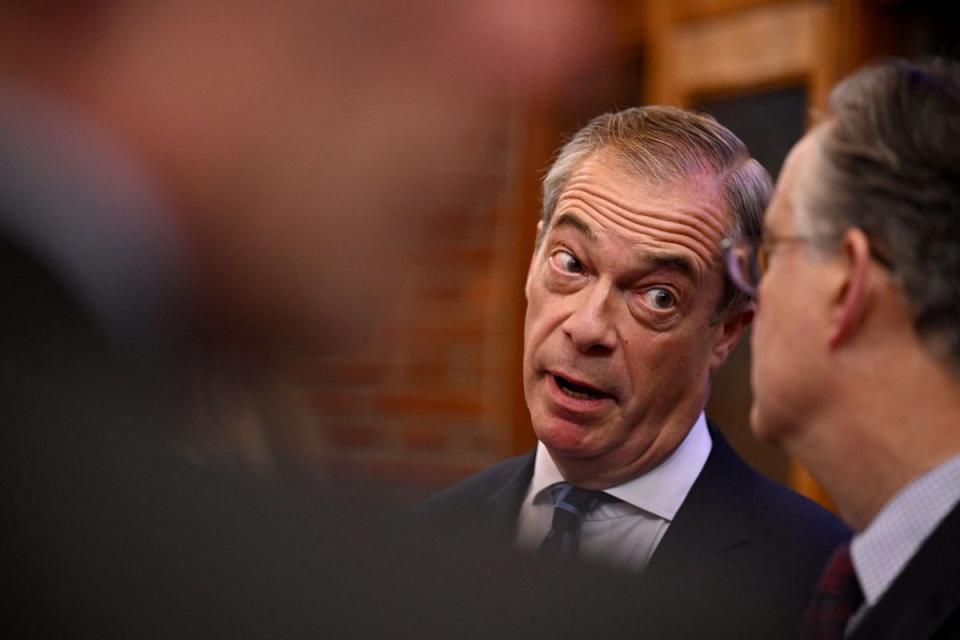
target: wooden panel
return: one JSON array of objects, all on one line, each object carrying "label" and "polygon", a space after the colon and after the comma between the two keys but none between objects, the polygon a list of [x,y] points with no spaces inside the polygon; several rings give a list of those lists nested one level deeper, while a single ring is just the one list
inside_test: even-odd
[{"label": "wooden panel", "polygon": [[769,2],[762,6],[751,3],[749,9],[695,22],[678,22],[674,17],[674,4],[668,0],[651,0],[647,8],[648,82],[644,97],[646,102],[689,106],[693,94],[732,93],[773,86],[807,84],[812,108],[823,106],[830,87],[839,77],[844,65],[838,29],[850,23],[850,2]]},{"label": "wooden panel", "polygon": [[647,3],[641,0],[604,0],[604,4],[608,10],[613,22],[617,41],[621,46],[642,45],[646,39],[648,19],[647,10]]},{"label": "wooden panel", "polygon": [[676,22],[715,17],[725,14],[733,13],[758,6],[771,4],[770,0],[672,0],[671,5],[671,18]]},{"label": "wooden panel", "polygon": [[810,4],[788,4],[771,6],[706,22],[684,24],[676,27],[673,46],[676,90],[684,97],[694,93],[754,86],[805,77],[816,68],[822,54],[823,35],[827,10],[823,6]]}]

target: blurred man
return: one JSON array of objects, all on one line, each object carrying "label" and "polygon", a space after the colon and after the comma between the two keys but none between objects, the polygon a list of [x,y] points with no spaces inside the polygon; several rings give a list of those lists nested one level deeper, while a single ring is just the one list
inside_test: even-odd
[{"label": "blurred man", "polygon": [[[491,586],[478,576],[451,586],[453,575],[392,530],[386,541],[377,530],[352,525],[340,505],[193,464],[181,443],[190,412],[188,380],[213,361],[243,362],[251,370],[294,343],[316,349],[340,348],[360,340],[424,215],[475,194],[470,178],[496,158],[485,148],[511,99],[550,96],[590,58],[598,20],[588,4],[579,0],[481,3],[282,0],[233,3],[206,0],[79,2],[48,1],[0,3],[0,247],[5,287],[0,326],[0,542],[8,616],[4,634],[73,637],[489,636],[513,623],[522,638],[528,621],[557,618],[538,601]],[[510,611],[539,611],[542,615],[511,616]]]},{"label": "blurred man", "polygon": [[735,345],[752,314],[748,299],[724,279],[720,241],[731,232],[754,233],[771,190],[769,176],[734,135],[710,118],[668,107],[645,107],[597,117],[567,143],[544,180],[543,214],[526,284],[524,386],[532,424],[539,442],[535,452],[503,463],[433,498],[425,508],[442,519],[543,554],[575,555],[631,573],[644,573],[636,600],[643,609],[648,632],[669,637],[781,637],[799,614],[817,574],[816,568],[846,531],[829,513],[750,470],[703,415],[712,376]]},{"label": "blurred man", "polygon": [[732,271],[749,291],[760,281],[754,343],[752,428],[760,438],[777,443],[811,470],[856,532],[851,544],[837,549],[805,620],[810,637],[823,638],[960,638],[960,507],[960,196],[960,64],[942,61],[919,64],[892,61],[857,72],[832,91],[827,115],[791,152],[765,220],[762,242],[740,242]]}]

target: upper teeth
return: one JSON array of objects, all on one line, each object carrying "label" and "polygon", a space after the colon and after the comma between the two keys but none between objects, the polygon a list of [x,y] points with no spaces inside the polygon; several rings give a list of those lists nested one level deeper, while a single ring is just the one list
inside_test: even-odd
[{"label": "upper teeth", "polygon": [[587,389],[579,390],[572,387],[582,387],[563,378],[558,377],[558,386],[569,396],[579,399],[591,399],[597,396],[598,394]]}]

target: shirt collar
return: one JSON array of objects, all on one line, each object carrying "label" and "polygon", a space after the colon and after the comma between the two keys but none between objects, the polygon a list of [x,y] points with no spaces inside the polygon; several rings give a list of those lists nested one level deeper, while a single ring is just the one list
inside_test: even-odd
[{"label": "shirt collar", "polygon": [[927,538],[960,499],[960,454],[911,482],[889,501],[864,530],[853,538],[851,545],[852,560],[868,606],[872,606],[883,594]]},{"label": "shirt collar", "polygon": [[[660,464],[646,473],[614,487],[607,489],[606,493],[636,507],[669,521],[673,519],[703,467],[712,448],[712,443],[705,417],[702,412],[685,438],[673,453]],[[531,487],[535,503],[549,501],[549,486],[565,481],[551,456],[542,443],[538,443]]]}]

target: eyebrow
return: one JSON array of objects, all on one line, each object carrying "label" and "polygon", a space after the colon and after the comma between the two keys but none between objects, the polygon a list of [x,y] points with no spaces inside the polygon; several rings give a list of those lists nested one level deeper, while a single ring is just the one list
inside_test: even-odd
[{"label": "eyebrow", "polygon": [[679,272],[688,277],[694,277],[694,270],[689,260],[683,256],[675,255],[653,255],[644,257],[640,262],[643,266],[651,271],[662,270],[671,270]]},{"label": "eyebrow", "polygon": [[595,244],[598,242],[598,237],[590,226],[573,213],[566,212],[558,216],[553,225],[553,230],[563,227],[570,227],[576,229],[590,241]]},{"label": "eyebrow", "polygon": [[[689,278],[693,278],[695,274],[694,268],[689,260],[684,256],[672,254],[654,255],[647,254],[638,260],[638,265],[646,271],[670,270],[678,272]],[[567,212],[558,216],[551,230],[563,227],[569,227],[577,230],[590,241],[595,244],[599,242],[597,235],[590,226],[575,214]]]}]

